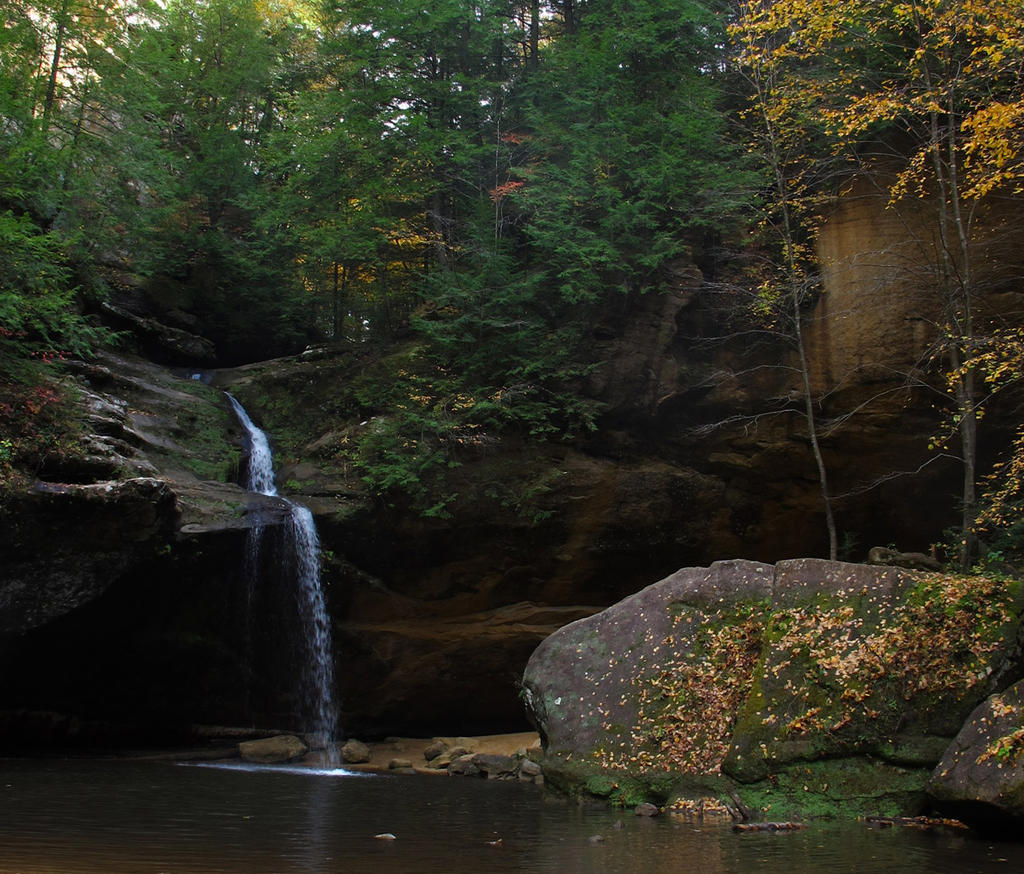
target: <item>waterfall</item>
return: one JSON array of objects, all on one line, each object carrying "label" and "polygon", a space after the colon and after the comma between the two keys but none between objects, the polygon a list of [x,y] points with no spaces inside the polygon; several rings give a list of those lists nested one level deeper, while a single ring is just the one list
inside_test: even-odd
[{"label": "waterfall", "polygon": [[[286,533],[287,567],[293,581],[303,651],[302,686],[307,731],[312,734],[317,743],[329,749],[337,726],[337,709],[334,697],[334,677],[332,637],[320,576],[320,549],[318,533],[312,513],[307,507],[282,497],[289,515]],[[251,445],[246,489],[265,496],[279,496],[274,479],[272,454],[266,433],[256,426],[238,401],[229,393],[228,397]],[[247,607],[251,608],[255,594],[252,587],[259,574],[265,527],[258,519],[248,531],[246,565],[250,588],[247,594]]]}]

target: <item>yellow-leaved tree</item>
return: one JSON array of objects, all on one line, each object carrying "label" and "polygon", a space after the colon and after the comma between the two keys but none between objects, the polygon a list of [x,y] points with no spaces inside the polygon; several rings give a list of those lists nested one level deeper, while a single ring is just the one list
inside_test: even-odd
[{"label": "yellow-leaved tree", "polygon": [[991,232],[980,219],[997,199],[1021,197],[1024,187],[1024,9],[1018,0],[758,0],[744,4],[732,32],[738,48],[738,63],[753,84],[753,102],[763,120],[761,150],[780,140],[804,145],[784,162],[770,156],[777,168],[798,167],[786,180],[806,180],[806,168],[818,168],[828,158],[833,175],[829,181],[810,180],[815,195],[840,188],[842,180],[867,179],[887,191],[889,208],[903,213],[917,234],[916,246],[928,266],[920,283],[935,292],[935,329],[931,360],[941,363],[948,391],[949,429],[936,443],[955,438],[963,465],[961,562],[966,565],[973,551],[971,532],[978,505],[978,426],[988,390],[975,358],[998,337],[993,319],[983,309],[981,260],[991,257]]}]

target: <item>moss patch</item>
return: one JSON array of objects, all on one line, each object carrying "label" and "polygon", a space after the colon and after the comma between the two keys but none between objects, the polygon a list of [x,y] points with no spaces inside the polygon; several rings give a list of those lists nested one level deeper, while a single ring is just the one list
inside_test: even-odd
[{"label": "moss patch", "polygon": [[645,802],[662,803],[669,794],[668,784],[656,785],[630,775],[611,775],[602,771],[599,765],[588,761],[576,761],[569,757],[548,756],[543,762],[545,785],[566,796],[581,801],[605,800],[609,804],[620,807],[633,807]]},{"label": "moss patch", "polygon": [[[716,610],[677,603],[668,605],[671,632],[655,650],[667,653],[653,674],[635,678],[637,718],[626,739],[595,752],[596,761],[609,770],[647,773],[651,771],[690,775],[716,774],[728,748],[739,707],[750,692],[753,682],[753,671],[761,649],[762,619],[767,603],[760,601],[726,605]],[[608,722],[603,727],[613,736],[619,727]]]},{"label": "moss patch", "polygon": [[182,412],[181,444],[184,451],[180,457],[185,466],[201,479],[223,482],[235,482],[238,477],[241,454],[240,447],[224,439],[233,424],[232,415],[224,404],[221,393],[203,385],[186,383],[187,390],[203,398],[206,402]]},{"label": "moss patch", "polygon": [[930,773],[929,769],[902,768],[866,758],[845,758],[802,763],[780,771],[769,779],[736,787],[733,794],[758,818],[769,820],[792,820],[839,817],[915,815],[923,809],[925,801],[924,788]]},{"label": "moss patch", "polygon": [[972,708],[989,692],[988,679],[1011,651],[1020,625],[1019,586],[983,577],[964,578],[934,574],[905,574],[902,586],[874,591],[858,589],[827,598],[819,594],[807,601],[777,610],[771,615],[753,693],[744,706],[725,768],[742,781],[761,779],[788,762],[869,752],[896,760],[935,764],[942,749],[917,742],[924,737],[951,738]]}]

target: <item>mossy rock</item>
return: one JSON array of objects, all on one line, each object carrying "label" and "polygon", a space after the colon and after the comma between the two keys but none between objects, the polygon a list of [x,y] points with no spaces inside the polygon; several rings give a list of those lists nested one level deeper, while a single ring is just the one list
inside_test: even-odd
[{"label": "mossy rock", "polygon": [[771,568],[746,562],[720,563],[709,569],[686,569],[595,616],[562,629],[536,650],[524,677],[525,702],[547,745],[549,784],[568,794],[611,800],[706,801],[718,810],[732,799],[774,818],[916,813],[922,808],[927,777],[966,714],[1003,677],[1019,671],[1020,585],[987,578],[965,578],[813,560],[795,560]]},{"label": "mossy rock", "polygon": [[810,560],[779,563],[764,647],[751,695],[743,705],[723,768],[742,783],[765,779],[790,763],[862,754],[931,768],[964,719],[1015,657],[1015,643],[1021,624],[1015,587],[985,578],[972,579]]},{"label": "mossy rock", "polygon": [[[613,776],[640,776],[684,734],[699,730],[692,718],[707,724],[713,701],[731,700],[719,692],[737,680],[736,671],[716,662],[722,637],[752,618],[757,625],[771,587],[772,567],[754,562],[719,562],[709,568],[684,569],[593,617],[577,621],[546,639],[532,656],[525,673],[523,687],[526,706],[552,753],[567,752],[609,769]],[[700,757],[700,769],[713,770],[724,750],[723,737],[733,716],[728,703],[715,730],[706,735]],[[676,683],[680,676],[700,677],[691,685]],[[688,698],[706,692],[707,704]],[[747,690],[741,686],[737,702]]]},{"label": "mossy rock", "polygon": [[869,815],[889,816],[918,814],[924,809],[926,802],[925,788],[930,771],[923,768],[904,768],[862,757],[810,761],[782,769],[769,779],[736,787],[734,794],[756,819],[775,821],[823,818],[851,818]]},{"label": "mossy rock", "polygon": [[1024,819],[1024,681],[1020,681],[1001,693],[991,696],[974,710],[935,770],[928,788],[933,799],[955,815],[971,822],[1012,826],[1018,831]]}]

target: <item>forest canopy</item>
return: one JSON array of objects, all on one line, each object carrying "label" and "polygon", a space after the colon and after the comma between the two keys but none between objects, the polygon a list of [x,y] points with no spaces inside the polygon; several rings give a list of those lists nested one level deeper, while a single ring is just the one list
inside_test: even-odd
[{"label": "forest canopy", "polygon": [[[221,364],[297,351],[313,340],[358,343],[406,341],[387,378],[366,389],[364,404],[390,413],[361,447],[359,461],[375,487],[426,491],[427,472],[452,462],[451,447],[480,440],[495,429],[543,439],[587,433],[600,409],[579,387],[594,362],[588,341],[601,318],[624,297],[658,293],[679,263],[697,263],[711,276],[725,253],[756,245],[770,267],[748,276],[754,317],[799,319],[815,292],[814,233],[824,207],[855,175],[892,174],[891,201],[935,196],[941,208],[936,274],[946,316],[937,357],[947,377],[951,431],[964,459],[963,528],[978,511],[977,425],[986,388],[1003,390],[1016,380],[1019,350],[976,316],[971,212],[983,197],[1020,195],[1024,170],[1024,43],[1019,4],[1003,0],[876,2],[780,0],[477,0],[318,2],[314,0],[5,0],[0,45],[0,366],[7,379],[23,379],[37,364],[87,353],[110,337],[98,318],[105,298],[128,295],[216,343]],[[812,442],[817,430],[806,382],[807,417]]]}]

